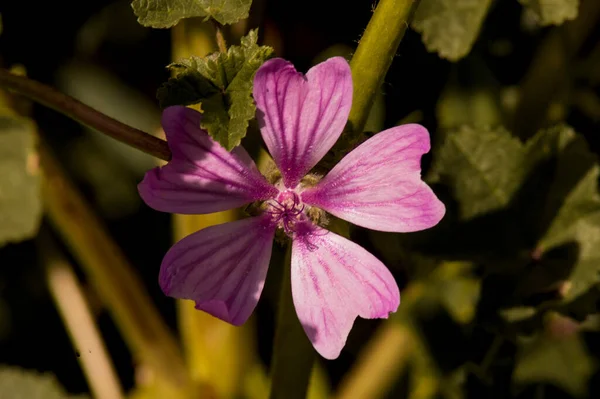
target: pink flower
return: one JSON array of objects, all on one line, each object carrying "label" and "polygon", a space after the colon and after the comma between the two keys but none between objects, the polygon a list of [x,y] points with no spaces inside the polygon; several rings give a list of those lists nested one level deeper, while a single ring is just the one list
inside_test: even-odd
[{"label": "pink flower", "polygon": [[337,141],[346,123],[352,102],[352,83],[349,65],[343,58],[335,57],[312,68],[305,76],[297,72],[292,64],[282,59],[271,59],[256,72],[253,95],[257,104],[262,136],[281,174],[281,178],[272,184],[263,177],[246,151],[239,146],[229,153],[199,128],[201,113],[178,105],[164,110],[162,121],[173,158],[166,166],[149,171],[139,186],[140,195],[149,206],[160,211],[185,214],[204,214],[238,207],[259,201],[260,215],[206,228],[179,241],[167,253],[161,265],[159,281],[164,293],[172,297],[195,300],[197,308],[234,325],[243,324],[255,308],[264,285],[275,233],[279,229],[292,238],[292,293],[297,315],[314,347],[324,358],[333,359],[338,357],[356,317],[385,318],[400,305],[399,289],[392,275],[378,259],[358,245],[315,224],[325,211],[360,226],[387,232],[411,232],[435,226],[445,214],[444,206],[420,177],[420,157],[430,150],[429,133],[421,125],[411,124],[391,128],[374,136],[349,153],[321,180],[308,173]]}]

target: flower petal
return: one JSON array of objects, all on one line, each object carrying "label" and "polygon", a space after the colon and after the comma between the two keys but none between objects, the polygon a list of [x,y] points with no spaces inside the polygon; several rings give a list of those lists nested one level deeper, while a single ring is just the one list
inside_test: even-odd
[{"label": "flower petal", "polygon": [[298,232],[293,241],[291,269],[293,300],[299,319],[315,349],[325,358],[334,359],[339,356],[356,317],[371,318],[387,318],[389,313],[397,311],[400,301],[399,289],[393,277],[386,267],[374,256],[358,245],[340,236],[316,226],[307,224],[304,232]]},{"label": "flower petal", "polygon": [[248,319],[256,305],[262,291],[270,259],[275,228],[270,222],[270,216],[259,216],[209,227],[199,231],[179,241],[166,254],[161,265],[159,283],[165,294],[175,298],[195,300],[197,309],[205,311],[218,318],[235,325],[241,325]]},{"label": "flower petal", "polygon": [[411,232],[429,228],[437,224],[445,214],[445,206],[421,179],[420,159],[422,155],[430,150],[429,134],[425,128],[416,124],[408,124],[389,129],[374,136],[346,155],[315,187],[305,190],[302,194],[302,201],[306,203],[323,209],[338,217],[357,225],[375,230],[395,232]]},{"label": "flower petal", "polygon": [[164,109],[162,122],[172,154],[172,159],[166,166],[158,167],[147,172],[143,180],[138,186],[138,190],[143,200],[152,208],[161,211],[185,214],[205,214],[235,208],[254,201],[270,198],[277,193],[276,189],[268,183],[258,170],[252,159],[242,147],[236,147],[230,154],[200,128],[200,113],[192,109],[180,106],[175,106]]},{"label": "flower petal", "polygon": [[292,64],[282,59],[271,59],[260,67],[255,76],[253,93],[258,109],[257,115],[263,138],[275,162],[282,173],[285,186],[289,188],[295,187],[303,176],[313,168],[338,139],[346,123],[352,103],[352,81],[350,69],[346,60],[341,57],[334,57],[311,68],[305,76],[295,70]]}]

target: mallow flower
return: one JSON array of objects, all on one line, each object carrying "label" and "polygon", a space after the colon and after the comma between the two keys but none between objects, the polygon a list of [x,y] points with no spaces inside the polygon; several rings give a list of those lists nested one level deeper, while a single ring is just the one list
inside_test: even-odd
[{"label": "mallow flower", "polygon": [[429,228],[437,224],[445,213],[445,207],[421,179],[420,158],[430,150],[429,134],[425,128],[416,124],[397,126],[375,135],[350,152],[324,177],[309,173],[339,138],[346,123],[352,103],[352,79],[348,63],[342,57],[334,57],[310,69],[306,75],[297,72],[292,64],[282,59],[272,59],[263,64],[255,75],[253,94],[258,109],[257,116],[263,139],[279,171],[269,180],[262,175],[246,151],[240,145],[229,153],[200,128],[201,113],[188,108],[175,106],[164,109],[162,122],[173,159],[166,165],[149,171],[139,186],[140,195],[149,206],[160,211],[184,214],[205,214],[252,204],[255,216],[206,228],[179,241],[166,254],[160,267],[159,284],[166,295],[195,301],[196,308],[234,325],[241,325],[250,317],[261,295],[276,233],[285,235],[292,239],[291,274],[292,296],[297,315],[314,348],[326,359],[338,358],[356,317],[369,318],[386,318],[399,307],[400,299],[399,289],[392,275],[381,261],[357,244],[324,228],[328,213],[364,228],[388,232],[411,232]]}]

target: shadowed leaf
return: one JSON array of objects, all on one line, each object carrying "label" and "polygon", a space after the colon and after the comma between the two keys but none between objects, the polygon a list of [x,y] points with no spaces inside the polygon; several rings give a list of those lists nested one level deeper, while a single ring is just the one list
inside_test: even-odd
[{"label": "shadowed leaf", "polygon": [[443,58],[456,61],[468,54],[476,39],[492,0],[421,0],[412,23],[413,28],[422,34],[422,40],[429,51],[436,52]]},{"label": "shadowed leaf", "polygon": [[468,127],[463,127],[458,130],[448,133],[444,142],[436,154],[428,180],[434,183],[441,182],[452,188],[455,197],[459,202],[461,220],[467,220],[488,212],[502,208],[508,205],[529,171],[524,167],[527,162],[525,147],[518,139],[511,136],[509,132],[501,128],[495,129],[476,129]]},{"label": "shadowed leaf", "polygon": [[[446,257],[460,259],[477,259],[489,272],[501,274],[506,281],[498,286],[499,293],[491,296],[493,308],[501,307],[510,309],[522,305],[535,309],[538,305],[559,299],[558,303],[565,312],[584,317],[589,307],[588,301],[569,304],[600,283],[600,195],[598,191],[598,179],[600,172],[596,156],[591,153],[584,138],[563,125],[540,132],[524,144],[502,129],[476,129],[464,127],[447,133],[445,140],[436,154],[431,171],[431,180],[449,188],[455,201],[454,211],[436,235],[426,240],[442,250]],[[480,252],[470,253],[464,249],[474,249]],[[515,319],[522,319],[524,315],[518,314]],[[496,276],[492,281],[501,283]]]},{"label": "shadowed leaf", "polygon": [[564,129],[561,133],[561,151],[558,156],[556,176],[548,198],[550,206],[547,212],[555,214],[546,233],[539,243],[539,248],[546,252],[553,248],[570,243],[576,243],[578,247],[578,256],[564,293],[565,298],[569,300],[581,295],[600,281],[600,195],[598,191],[598,179],[600,172],[596,157],[589,150],[583,137],[576,135],[571,129]]},{"label": "shadowed leaf", "polygon": [[544,26],[549,25],[559,25],[566,21],[575,19],[578,16],[579,0],[519,0],[519,2],[525,6],[528,11],[532,13],[540,25]]},{"label": "shadowed leaf", "polygon": [[37,156],[35,146],[36,137],[34,124],[26,118],[16,116],[0,115],[0,246],[8,242],[14,242],[32,238],[37,232],[41,217],[40,181],[37,166]]},{"label": "shadowed leaf", "polygon": [[42,374],[35,371],[30,371],[14,367],[0,366],[0,397],[14,399],[83,399],[88,397],[81,395],[73,396],[66,393],[56,380],[54,376],[50,374]]},{"label": "shadowed leaf", "polygon": [[588,354],[584,343],[581,337],[577,334],[564,338],[555,338],[545,335],[540,336],[533,341],[521,345],[517,358],[517,364],[514,375],[514,380],[517,384],[552,383],[564,389],[576,397],[585,397],[588,379],[593,372],[595,367],[593,361]]},{"label": "shadowed leaf", "polygon": [[212,18],[222,24],[232,24],[242,19],[247,18],[252,0],[143,0],[134,0],[131,4],[135,14],[138,18],[138,22],[142,25],[157,28],[168,28],[173,26],[183,18],[199,17]]},{"label": "shadowed leaf", "polygon": [[237,146],[245,135],[250,120],[254,117],[256,109],[251,95],[254,75],[258,68],[273,55],[273,48],[266,46],[258,46],[257,41],[257,30],[253,30],[241,39],[241,45],[229,47],[227,53],[215,52],[205,58],[193,57],[171,64],[170,68],[176,71],[177,75],[164,84],[158,91],[157,96],[162,108],[173,105],[188,105],[200,103],[204,114],[200,126],[207,130],[210,135],[224,147],[229,150]]}]

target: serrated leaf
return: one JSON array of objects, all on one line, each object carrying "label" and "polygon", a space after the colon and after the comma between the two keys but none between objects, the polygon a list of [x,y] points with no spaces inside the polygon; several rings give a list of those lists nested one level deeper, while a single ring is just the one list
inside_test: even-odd
[{"label": "serrated leaf", "polygon": [[438,53],[440,57],[456,61],[468,54],[472,47],[477,37],[492,0],[422,0],[418,7],[411,26],[422,35],[422,40],[429,51]]},{"label": "serrated leaf", "polygon": [[48,373],[44,374],[16,367],[0,366],[0,398],[21,399],[83,399],[87,397],[82,395],[73,396],[67,394],[57,381],[53,375]]},{"label": "serrated leaf", "polygon": [[593,361],[588,354],[583,339],[576,334],[570,337],[557,339],[544,334],[532,342],[526,344],[522,344],[517,359],[517,364],[514,374],[514,381],[519,384],[544,383],[554,383],[576,397],[585,397],[587,390],[588,380],[595,368]]},{"label": "serrated leaf", "polygon": [[183,18],[199,17],[212,18],[222,24],[232,24],[248,17],[248,15],[252,0],[134,0],[131,5],[138,20],[141,25],[157,28],[168,28],[174,26]]},{"label": "serrated leaf", "polygon": [[559,25],[566,21],[575,19],[578,16],[579,0],[519,0],[536,19],[541,26],[554,25]]},{"label": "serrated leaf", "polygon": [[42,210],[40,192],[40,179],[37,169],[35,144],[36,140],[34,124],[28,119],[10,115],[0,115],[0,246],[10,242],[21,241],[32,237],[36,234],[41,220]]},{"label": "serrated leaf", "polygon": [[257,30],[253,30],[241,39],[241,45],[230,47],[226,53],[216,52],[204,58],[194,57],[169,65],[177,74],[162,86],[157,94],[161,107],[173,105],[188,105],[200,103],[204,115],[201,121],[201,127],[207,130],[209,134],[225,148],[230,150],[237,146],[245,135],[249,122],[255,115],[256,109],[252,97],[253,77],[258,68],[273,55],[273,48],[266,46],[258,46],[257,41]]},{"label": "serrated leaf", "polygon": [[196,58],[192,58],[187,60],[183,60],[177,63],[170,64],[168,67],[173,70],[177,71],[177,76],[168,80],[158,90],[156,94],[162,108],[173,105],[189,105],[198,103],[200,99],[206,99],[220,92],[219,88],[209,79],[203,76],[199,71]]}]

